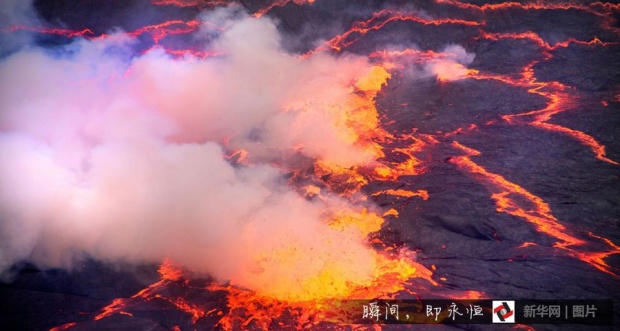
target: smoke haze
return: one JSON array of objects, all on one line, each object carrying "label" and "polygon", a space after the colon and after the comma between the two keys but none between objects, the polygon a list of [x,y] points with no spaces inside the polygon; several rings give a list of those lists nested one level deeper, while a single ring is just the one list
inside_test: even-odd
[{"label": "smoke haze", "polygon": [[[176,57],[157,47],[136,56],[132,38],[120,31],[92,40],[80,39],[63,46],[44,48],[30,45],[0,61],[0,157],[3,161],[0,167],[0,270],[5,270],[18,261],[29,260],[44,268],[70,268],[85,255],[111,262],[159,263],[167,257],[191,270],[284,299],[307,299],[317,295],[345,295],[351,284],[362,285],[371,282],[378,254],[365,244],[367,233],[378,230],[383,220],[366,209],[375,210],[371,203],[354,204],[324,190],[313,200],[299,194],[281,175],[308,168],[315,161],[332,170],[373,164],[383,153],[373,140],[381,130],[373,99],[391,74],[358,55],[316,53],[306,59],[283,50],[276,24],[268,18],[251,18],[236,5],[201,14],[202,25],[192,38],[204,41],[202,50],[214,55],[205,59],[192,56]],[[434,75],[443,80],[463,79],[474,56],[459,46],[446,46],[444,56],[423,65],[419,77]],[[37,17],[21,7],[7,6],[12,11],[22,9],[24,20]],[[369,226],[361,226],[340,219],[364,219]],[[234,153],[244,156],[236,160],[226,156]]]},{"label": "smoke haze", "polygon": [[[0,132],[0,207],[2,220],[0,232],[0,268],[5,270],[18,260],[28,259],[43,267],[69,267],[84,254],[108,261],[158,262],[167,257],[194,270],[253,289],[273,289],[278,295],[329,272],[347,282],[367,282],[372,274],[374,254],[364,243],[365,234],[355,227],[330,228],[328,221],[338,211],[361,212],[361,208],[330,195],[311,201],[295,192],[280,175],[287,170],[281,158],[320,159],[336,166],[347,167],[372,162],[376,151],[366,148],[371,138],[359,135],[376,128],[376,118],[364,116],[357,121],[355,113],[375,111],[362,103],[369,101],[356,84],[377,70],[362,57],[318,55],[306,61],[281,51],[278,33],[272,20],[248,18],[234,8],[218,9],[208,20],[223,22],[228,28],[210,47],[225,55],[202,60],[191,57],[175,59],[158,48],[138,57],[131,54],[130,41],[119,34],[102,40],[82,40],[54,50],[31,47],[9,56],[0,63]],[[247,165],[233,164],[223,156],[241,148],[249,154]]]}]

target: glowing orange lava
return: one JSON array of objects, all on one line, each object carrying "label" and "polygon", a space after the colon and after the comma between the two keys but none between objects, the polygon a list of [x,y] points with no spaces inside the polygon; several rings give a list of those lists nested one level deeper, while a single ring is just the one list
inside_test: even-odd
[{"label": "glowing orange lava", "polygon": [[127,33],[129,36],[136,37],[143,34],[149,34],[152,38],[155,43],[159,43],[163,38],[169,35],[187,34],[197,30],[197,28],[203,23],[197,20],[186,21],[178,20],[171,20],[158,24],[146,26],[138,29],[131,32]]},{"label": "glowing orange lava", "polygon": [[72,322],[68,323],[66,323],[64,324],[50,329],[49,331],[61,331],[66,330],[75,326],[78,323]]},{"label": "glowing orange lava", "polygon": [[266,7],[263,8],[254,13],[254,16],[258,18],[263,16],[274,8],[277,7],[282,7],[284,6],[290,2],[292,2],[298,5],[310,4],[314,3],[315,0],[274,0],[273,2]]},{"label": "glowing orange lava", "polygon": [[[481,11],[495,11],[507,9],[538,10],[555,10],[562,9],[560,10],[575,9],[591,12],[590,8],[602,5],[602,3],[591,3],[589,6],[571,2],[560,2],[546,3],[535,1],[537,2],[505,2],[494,4],[488,4],[478,5],[469,3],[465,3],[457,0],[436,0],[437,3],[443,3],[452,5],[462,9],[473,9]],[[605,7],[610,6],[618,6],[611,4],[605,4]]]},{"label": "glowing orange lava", "polygon": [[[326,265],[319,274],[299,281],[297,292],[288,286],[259,288],[256,292],[230,284],[212,283],[205,290],[227,292],[227,310],[207,309],[181,296],[163,295],[159,290],[172,283],[184,283],[185,270],[166,259],[159,268],[161,279],[129,298],[116,298],[93,318],[99,320],[117,314],[129,314],[134,301],[164,300],[188,315],[194,323],[207,316],[219,316],[219,326],[226,330],[253,329],[270,329],[287,326],[297,329],[320,328],[325,321],[339,321],[334,305],[339,300],[382,298],[419,295],[406,286],[411,279],[418,278],[433,286],[441,286],[433,277],[434,266],[430,270],[416,261],[415,253],[405,248],[386,247],[378,238],[368,239],[371,234],[380,230],[387,216],[398,217],[400,211],[393,209],[379,212],[365,209],[359,211],[344,210],[326,218],[325,222],[337,233],[355,233],[360,242],[368,244],[367,259],[350,264],[371,270],[370,276],[353,283],[341,275],[355,271],[335,263]],[[342,108],[327,110],[342,139],[364,150],[370,156],[368,164],[345,167],[320,159],[314,160],[311,184],[304,183],[298,190],[305,199],[321,198],[328,191],[346,198],[360,194],[363,187],[373,180],[397,181],[400,176],[421,174],[426,170],[419,156],[420,152],[440,142],[431,135],[413,134],[394,137],[381,127],[374,99],[392,76],[387,69],[398,69],[398,58],[410,57],[420,64],[446,57],[443,53],[430,50],[405,49],[398,51],[381,50],[370,54],[369,58],[382,62],[351,84],[352,96]],[[449,160],[486,186],[498,212],[506,213],[524,220],[533,225],[538,232],[557,239],[554,247],[606,273],[617,276],[605,259],[620,252],[620,248],[608,239],[589,233],[590,237],[606,244],[610,249],[600,252],[584,252],[575,248],[587,244],[557,219],[546,201],[499,174],[491,172],[471,159],[481,152],[454,141],[451,146],[464,154]],[[490,40],[521,39],[535,43],[542,50],[543,60],[536,60],[525,65],[519,77],[490,74],[460,67],[455,69],[466,70],[466,77],[482,80],[496,80],[514,86],[527,89],[528,93],[543,97],[548,101],[545,108],[502,117],[507,123],[528,125],[570,136],[591,149],[597,159],[613,164],[619,164],[606,156],[605,146],[586,133],[549,122],[555,114],[568,110],[576,102],[570,87],[559,82],[539,82],[535,75],[534,66],[542,61],[551,59],[555,50],[575,44],[591,47],[604,47],[612,43],[595,39],[588,41],[572,39],[550,44],[534,32],[506,33],[493,33],[480,30],[479,38]],[[435,26],[447,24],[484,29],[486,21],[448,18],[428,18],[416,13],[385,9],[375,13],[367,20],[354,23],[350,29],[330,39],[313,51],[301,57],[307,59],[315,53],[326,50],[339,52],[354,44],[368,33],[379,30],[394,22],[407,22]],[[575,3],[524,3],[512,2],[478,5],[452,0],[436,0],[436,2],[475,12],[485,12],[511,9],[528,10],[582,10],[604,18],[603,24],[611,30],[615,29],[602,11],[618,10],[620,5],[596,2],[586,5]],[[196,20],[188,21],[174,20],[141,28],[125,34],[131,37],[149,35],[157,45],[167,36],[186,34],[196,31],[203,23]],[[77,31],[15,26],[3,32],[26,31],[62,35],[68,37],[101,38],[88,29]],[[371,196],[388,195],[403,198],[429,199],[428,191],[422,190],[388,189],[375,192]],[[274,253],[272,258],[285,265],[310,252],[288,247]],[[312,4],[314,0],[276,0],[253,14],[259,18],[273,9],[292,2],[298,5]],[[186,7],[201,5],[199,0],[152,0],[153,4]],[[238,150],[226,156],[234,163],[245,164],[251,156],[244,150]],[[478,125],[472,124],[441,135],[443,139],[479,130]],[[191,50],[168,50],[172,55],[191,55],[202,58],[219,54]],[[483,297],[483,292],[465,291],[451,296],[474,299]],[[394,162],[383,159],[388,152],[403,155],[404,161]],[[516,248],[523,249],[539,245],[533,242],[524,242]],[[68,323],[51,330],[58,331],[72,327],[76,323]],[[225,5],[227,1],[206,1],[211,6]],[[380,251],[370,248],[371,243],[386,248]],[[278,319],[286,312],[289,320]],[[256,255],[258,261],[268,257]]]},{"label": "glowing orange lava", "polygon": [[[313,52],[321,51],[327,49],[340,51],[358,41],[360,37],[371,31],[379,30],[389,23],[394,22],[413,22],[424,25],[439,25],[450,24],[470,26],[478,26],[483,24],[481,22],[447,18],[431,19],[423,18],[413,13],[407,13],[389,9],[384,9],[373,14],[371,18],[365,21],[358,21],[348,30],[341,34],[334,37],[330,40],[326,41],[324,45],[317,48]],[[353,37],[357,34],[357,38]]]},{"label": "glowing orange lava", "polygon": [[232,1],[224,0],[150,0],[153,5],[167,6],[186,7],[197,7],[201,8],[208,7],[224,6],[228,5],[232,3]]},{"label": "glowing orange lava", "polygon": [[[525,123],[535,127],[568,135],[591,149],[598,160],[618,165],[616,161],[610,159],[606,156],[605,147],[594,138],[583,132],[556,124],[548,123],[554,115],[569,109],[574,102],[574,98],[567,91],[569,87],[557,81],[547,82],[539,82],[534,73],[534,67],[541,60],[534,60],[523,68],[520,80],[509,76],[482,74],[475,73],[470,76],[476,79],[494,79],[515,86],[526,88],[529,93],[541,96],[549,100],[545,108],[514,115],[506,115],[502,118],[510,123]],[[506,33],[500,34],[482,33],[481,37],[489,40],[512,39],[525,39],[533,41],[543,50],[544,60],[550,60],[553,56],[552,51],[562,47],[567,47],[572,43],[591,46],[596,45],[606,46],[611,43],[602,42],[596,38],[590,41],[582,41],[571,39],[553,45],[550,45],[534,32],[526,32],[524,33]],[[518,120],[528,117],[533,119],[522,122]]]},{"label": "glowing orange lava", "polygon": [[[133,300],[150,300],[156,297],[161,297],[156,291],[171,282],[178,281],[181,277],[183,273],[181,267],[166,259],[160,266],[158,271],[161,276],[161,280],[138,292],[130,298],[118,298],[113,300],[111,304],[102,308],[100,313],[94,317],[94,320],[99,320],[110,316],[117,313],[123,313],[127,306],[129,306]],[[181,310],[185,311],[183,308],[178,306]]]},{"label": "glowing orange lava", "polygon": [[[605,242],[611,246],[612,250],[604,252],[581,252],[572,247],[583,245],[585,241],[569,234],[565,226],[561,224],[553,214],[548,204],[541,198],[531,193],[522,187],[505,179],[500,175],[490,172],[483,167],[472,161],[471,157],[480,155],[480,152],[454,141],[452,145],[466,154],[452,158],[451,162],[455,163],[459,168],[474,175],[484,182],[492,193],[491,198],[495,201],[498,212],[503,212],[521,218],[534,225],[538,231],[559,240],[553,246],[569,252],[569,254],[587,263],[604,272],[617,276],[609,269],[611,268],[603,259],[611,255],[620,253],[618,247],[605,238]],[[528,202],[523,205],[522,201]],[[525,244],[521,247],[530,246]]]},{"label": "glowing orange lava", "polygon": [[73,30],[57,28],[52,28],[36,27],[24,25],[15,25],[1,30],[2,33],[12,33],[18,31],[24,31],[40,33],[44,34],[48,34],[64,36],[69,38],[78,37],[84,37],[86,38],[93,37],[94,33],[89,29],[77,30]]},{"label": "glowing orange lava", "polygon": [[424,190],[420,190],[416,191],[415,192],[406,190],[398,189],[396,190],[390,189],[388,190],[380,191],[372,194],[372,196],[376,196],[379,195],[384,194],[403,197],[411,197],[418,196],[422,198],[423,200],[427,200],[428,198],[428,192]]},{"label": "glowing orange lava", "polygon": [[181,7],[188,7],[197,6],[200,1],[201,0],[151,0],[151,3],[155,5],[165,5]]}]

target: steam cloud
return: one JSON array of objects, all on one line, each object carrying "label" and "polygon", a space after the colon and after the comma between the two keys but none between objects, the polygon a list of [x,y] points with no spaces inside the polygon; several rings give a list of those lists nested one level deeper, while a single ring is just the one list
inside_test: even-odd
[{"label": "steam cloud", "polygon": [[[351,56],[335,57],[319,54],[305,61],[281,50],[275,24],[267,19],[252,19],[230,8],[217,10],[206,18],[229,25],[211,46],[227,55],[203,60],[190,57],[174,59],[160,49],[135,57],[121,35],[94,41],[81,40],[54,51],[31,46],[0,61],[0,270],[5,270],[17,261],[27,259],[43,267],[69,267],[85,253],[102,260],[158,263],[167,257],[192,269],[253,289],[283,288],[276,296],[324,274],[327,268],[347,282],[362,283],[372,277],[374,252],[364,245],[364,234],[354,227],[331,228],[324,221],[337,211],[361,209],[334,196],[309,201],[294,191],[282,177],[283,158],[320,159],[344,167],[372,162],[374,155],[358,143],[363,140],[354,129],[368,123],[347,119],[359,101],[353,86],[374,69],[364,58]],[[251,156],[248,166],[233,165],[223,157],[225,152],[244,148]]]},{"label": "steam cloud", "polygon": [[[0,30],[5,30],[9,29],[13,26],[39,26],[40,23],[33,9],[31,1],[19,0],[4,0],[0,5]],[[9,52],[12,52],[17,50],[24,45],[30,43],[32,39],[29,33],[21,31],[15,31],[9,34],[3,34],[0,38],[0,56],[2,56]]]},{"label": "steam cloud", "polygon": [[[372,163],[381,153],[370,139],[379,125],[371,99],[390,75],[360,56],[317,54],[303,60],[282,50],[276,25],[268,18],[250,18],[236,6],[228,6],[202,16],[208,23],[193,37],[207,41],[204,48],[225,55],[203,59],[193,57],[175,58],[158,48],[137,57],[132,50],[132,40],[121,33],[103,39],[75,41],[63,47],[48,50],[31,45],[0,60],[0,276],[11,276],[6,272],[17,261],[28,260],[40,266],[69,268],[86,255],[111,262],[160,263],[165,257],[199,272],[283,299],[311,299],[316,296],[345,294],[347,286],[368,284],[376,274],[377,254],[364,244],[368,229],[378,229],[377,216],[366,214],[363,207],[324,192],[320,199],[308,200],[295,191],[281,174],[309,167],[316,159],[332,167],[346,168]],[[434,75],[443,80],[463,79],[474,56],[459,46],[447,46],[442,55],[414,69],[419,77]],[[1,13],[22,13],[18,21],[35,22],[37,17],[28,11],[30,7],[11,0]],[[327,224],[345,213],[347,217],[370,217],[370,226],[362,228],[341,220]],[[249,155],[242,164],[231,162],[224,156],[241,149]],[[8,39],[9,51],[20,44]]]},{"label": "steam cloud", "polygon": [[434,59],[425,64],[424,68],[426,72],[435,75],[438,79],[446,81],[452,81],[466,78],[468,71],[467,66],[472,63],[475,57],[475,54],[469,53],[460,45],[449,45],[444,48],[442,52],[444,55],[442,58]]}]

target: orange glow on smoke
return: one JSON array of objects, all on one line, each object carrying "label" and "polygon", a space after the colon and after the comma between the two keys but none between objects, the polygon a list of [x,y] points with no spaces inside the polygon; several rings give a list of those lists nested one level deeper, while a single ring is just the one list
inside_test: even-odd
[{"label": "orange glow on smoke", "polygon": [[463,79],[477,74],[478,70],[470,69],[455,60],[456,54],[449,52],[437,52],[430,50],[423,51],[409,48],[401,50],[393,51],[382,50],[373,52],[368,57],[372,59],[379,59],[384,67],[392,69],[404,69],[404,63],[410,63],[425,64],[426,69],[437,76],[437,80],[442,82],[453,81]]},{"label": "orange glow on smoke", "polygon": [[247,161],[249,154],[246,150],[242,149],[240,149],[235,151],[230,154],[225,156],[226,158],[234,163],[239,164],[247,164]]},{"label": "orange glow on smoke", "polygon": [[[327,257],[319,250],[323,247],[316,247],[300,244],[292,244],[293,245],[280,246],[266,255],[260,252],[253,257],[260,269],[264,264],[266,273],[268,269],[300,267],[298,261],[304,261],[321,264],[317,269],[310,273],[306,272],[299,272],[300,279],[293,280],[275,279],[271,280],[257,279],[243,280],[253,285],[253,289],[264,296],[291,302],[300,302],[328,298],[343,298],[348,296],[355,285],[366,284],[371,281],[372,270],[375,266],[377,259],[375,252],[369,248],[353,249],[341,251],[338,258]],[[334,240],[341,239],[345,245],[353,245],[357,242],[361,243],[368,234],[380,229],[383,219],[375,214],[364,211],[360,213],[343,211],[327,220],[329,226],[335,235],[326,240]],[[314,259],[315,254],[321,260]]]},{"label": "orange glow on smoke", "polygon": [[[392,298],[392,294],[405,290],[405,282],[414,277],[425,279],[433,285],[439,285],[431,278],[432,272],[414,261],[415,257],[413,252],[402,250],[398,255],[390,256],[376,253],[376,270],[372,279],[366,284],[350,287],[343,298],[332,293],[321,299],[302,302],[283,301],[268,297],[259,292],[246,291],[232,286],[225,286],[214,284],[210,286],[210,290],[224,290],[228,292],[228,303],[229,313],[220,320],[219,325],[226,330],[234,330],[247,328],[251,324],[258,329],[269,329],[273,321],[285,312],[292,315],[296,329],[309,328],[316,328],[321,323],[330,321],[343,323],[344,314],[338,310],[339,299],[345,299],[349,300],[375,298]],[[479,297],[481,292],[463,292],[462,297]]]},{"label": "orange glow on smoke", "polygon": [[386,61],[392,59],[397,59],[408,58],[416,60],[417,63],[427,62],[434,59],[442,58],[446,58],[446,54],[437,52],[430,50],[425,50],[425,51],[414,49],[409,48],[401,50],[382,50],[376,51],[370,54],[368,58],[375,59],[381,59],[382,61]]},{"label": "orange glow on smoke", "polygon": [[[225,330],[237,330],[251,327],[264,330],[269,329],[273,322],[285,314],[290,315],[292,321],[287,321],[297,328],[317,327],[323,322],[345,322],[346,316],[339,310],[339,299],[349,300],[375,298],[391,299],[395,293],[406,290],[405,283],[412,278],[422,278],[434,286],[439,286],[432,278],[432,272],[423,266],[415,262],[415,253],[404,249],[391,255],[374,252],[376,263],[375,271],[366,284],[341,284],[348,288],[342,293],[324,293],[324,297],[316,297],[310,300],[300,301],[279,300],[260,291],[256,292],[242,289],[234,286],[215,283],[209,284],[206,290],[227,292],[227,300],[228,312],[224,315],[220,309],[208,309],[203,305],[198,305],[178,294],[166,290],[166,286],[174,283],[185,288],[189,284],[184,279],[184,272],[181,267],[165,260],[160,269],[162,279],[127,299],[116,299],[96,316],[95,321],[117,314],[132,315],[131,311],[134,305],[144,301],[163,300],[188,315],[194,323],[207,316],[220,316],[218,325]],[[481,298],[483,293],[473,291],[467,291],[456,295],[461,298]],[[314,290],[334,290],[333,284],[323,284]],[[359,222],[362,218],[352,217],[349,221]],[[330,281],[330,275],[326,274],[324,281]],[[76,324],[68,323],[67,328]],[[284,322],[279,322],[282,327]],[[305,283],[298,286],[303,287]]]},{"label": "orange glow on smoke", "polygon": [[468,69],[463,65],[459,63],[453,62],[438,62],[436,63],[430,63],[431,71],[437,76],[437,80],[442,81],[449,81],[458,80],[474,74],[478,71]]},{"label": "orange glow on smoke", "polygon": [[[320,263],[320,268],[313,273],[299,272],[299,279],[288,280],[265,277],[256,278],[244,279],[244,283],[249,284],[256,293],[262,297],[293,303],[330,299],[340,299],[363,298],[373,293],[394,293],[401,290],[407,280],[411,278],[422,278],[433,284],[432,273],[413,259],[414,255],[403,249],[396,254],[388,255],[377,251],[364,244],[365,248],[343,250],[334,258],[323,256],[322,247],[316,247],[299,244],[293,244],[278,247],[266,255],[259,251],[252,257],[263,272],[271,271],[278,268],[299,268],[299,261],[308,261],[304,263]],[[340,211],[328,217],[326,221],[333,234],[328,240],[337,240],[339,244],[349,247],[363,243],[368,235],[381,229],[384,219],[376,213],[365,210],[358,211]],[[321,260],[314,260],[314,254]]]},{"label": "orange glow on smoke", "polygon": [[183,273],[180,265],[175,264],[170,259],[165,259],[160,266],[158,270],[159,274],[160,274],[162,279],[166,280],[175,281],[179,280],[183,275]]},{"label": "orange glow on smoke", "polygon": [[[357,81],[348,86],[351,90],[348,96],[339,104],[324,104],[310,106],[308,110],[304,104],[300,106],[292,104],[284,108],[284,112],[289,109],[304,109],[321,114],[333,127],[339,141],[356,147],[364,156],[365,160],[356,163],[367,163],[383,156],[382,148],[375,140],[388,134],[380,127],[379,117],[374,101],[377,94],[391,76],[382,66],[372,66],[368,71],[361,74]],[[338,165],[344,162],[336,162],[335,158],[344,159],[342,155],[335,155],[331,159],[326,157],[325,160],[318,160],[318,167],[325,170],[329,169],[330,173],[341,174],[348,171],[340,170]],[[305,122],[301,121],[297,124],[303,126]],[[352,162],[348,159],[346,163]]]},{"label": "orange glow on smoke", "polygon": [[[432,279],[432,272],[415,261],[415,254],[405,249],[386,249],[390,254],[377,251],[366,243],[369,234],[380,230],[385,220],[378,214],[364,209],[360,211],[344,210],[333,215],[326,215],[326,223],[335,235],[330,240],[337,240],[346,246],[360,244],[365,247],[361,250],[347,251],[336,259],[326,259],[321,261],[320,271],[287,281],[273,277],[254,277],[250,274],[243,276],[244,281],[253,291],[242,290],[235,287],[233,281],[230,286],[212,285],[228,292],[230,312],[220,320],[220,325],[226,329],[246,328],[250,323],[268,328],[273,316],[278,316],[286,309],[303,308],[304,314],[296,317],[296,323],[303,323],[307,319],[320,317],[326,314],[317,302],[327,299],[362,299],[378,296],[392,296],[406,288],[407,281],[413,278],[422,278],[435,287],[439,285]],[[343,107],[333,112],[333,123],[348,141],[371,154],[373,160],[383,156],[383,148],[377,142],[392,137],[380,127],[374,99],[391,75],[382,66],[373,66],[353,84],[351,97]],[[368,165],[372,174],[367,174],[358,166],[345,168],[325,160],[314,160],[314,178],[323,178],[330,191],[346,196],[359,193],[362,187],[368,183],[368,176],[383,176],[392,178],[399,175],[417,173],[419,163],[414,154],[428,143],[412,136],[406,136],[401,140],[409,145],[393,149],[409,157],[405,162],[390,164],[372,163]],[[283,268],[295,268],[299,260],[306,261],[316,254],[319,259],[323,254],[314,250],[321,248],[298,244],[288,244],[267,252],[258,251],[251,257],[256,263],[257,270],[274,269],[274,265]],[[116,299],[95,318],[99,319],[124,311],[131,300],[138,299],[161,298],[156,289],[168,282],[178,281],[182,274],[181,268],[166,260],[160,270],[163,279],[128,299]],[[163,298],[191,316],[194,322],[207,313],[181,298]],[[418,196],[426,200],[429,194],[425,191],[387,190],[381,193],[409,197]],[[318,185],[307,185],[302,188],[303,195],[310,197],[321,196],[322,190]],[[226,156],[233,162],[241,163],[249,157],[244,150],[238,150]],[[479,292],[462,294],[466,297],[479,296]],[[393,209],[384,214],[395,216],[399,213]]]},{"label": "orange glow on smoke", "polygon": [[[361,75],[351,88],[352,92],[344,104],[322,107],[319,111],[326,112],[341,140],[355,146],[367,156],[367,164],[383,156],[383,149],[377,141],[390,135],[381,128],[378,113],[374,101],[375,97],[391,76],[382,66],[372,66],[367,72]],[[359,166],[345,167],[329,160],[317,159],[314,164],[314,173],[316,178],[330,177],[327,182],[334,192],[352,194],[360,191],[361,187],[368,183],[368,179],[359,172]],[[385,169],[377,171],[385,173],[391,170]]]},{"label": "orange glow on smoke", "polygon": [[[253,290],[242,289],[233,284],[211,284],[208,290],[227,291],[228,313],[206,309],[185,298],[162,294],[159,290],[172,283],[183,283],[186,270],[166,259],[159,268],[161,279],[129,298],[116,298],[93,319],[98,320],[117,314],[131,315],[128,309],[134,301],[159,299],[164,300],[190,316],[193,322],[210,315],[222,316],[218,324],[225,330],[254,329],[274,329],[274,319],[286,312],[291,315],[296,329],[319,328],[322,321],[334,317],[332,307],[324,300],[347,299],[392,298],[403,294],[417,296],[406,284],[412,279],[419,278],[434,286],[442,286],[433,279],[433,272],[415,261],[415,253],[405,248],[386,247],[378,238],[368,239],[369,235],[380,230],[387,216],[399,217],[398,209],[389,209],[382,214],[364,209],[358,211],[343,210],[333,215],[325,215],[324,223],[336,234],[330,241],[353,238],[364,247],[360,254],[339,256],[338,260],[323,262],[319,272],[308,277],[283,281],[253,282]],[[372,67],[356,81],[350,83],[351,96],[342,104],[324,108],[341,140],[360,148],[369,156],[367,164],[344,167],[323,159],[314,160],[312,183],[299,188],[304,199],[321,198],[327,192],[365,200],[360,190],[372,180],[397,180],[400,176],[421,174],[426,170],[418,154],[439,141],[430,135],[405,135],[395,138],[381,127],[374,99],[392,76],[386,69],[399,69],[398,59],[408,57],[419,63],[429,63],[447,58],[446,54],[429,50],[406,49],[399,51],[376,50],[369,59],[379,59],[382,64]],[[454,141],[451,146],[465,154],[451,158],[451,162],[477,179],[487,187],[497,210],[527,221],[539,232],[557,239],[553,247],[581,260],[606,273],[614,275],[605,259],[620,252],[620,248],[607,238],[590,235],[610,247],[606,252],[583,252],[573,248],[587,243],[568,230],[554,215],[547,202],[497,173],[491,172],[471,159],[481,152]],[[442,82],[469,77],[482,80],[490,79],[521,88],[548,100],[545,108],[502,117],[508,123],[529,125],[569,136],[590,148],[599,160],[614,164],[619,163],[606,157],[605,147],[586,133],[548,122],[558,113],[568,110],[575,101],[569,87],[559,82],[539,82],[535,75],[534,66],[542,60],[536,60],[525,65],[519,77],[481,73],[456,62],[437,62],[432,70]],[[612,44],[595,38],[589,41],[570,39],[551,44],[532,31],[516,33],[492,33],[483,31],[486,21],[448,18],[428,18],[414,13],[385,9],[375,13],[367,20],[354,23],[350,29],[332,38],[302,58],[324,50],[341,51],[354,44],[365,35],[398,21],[435,26],[448,24],[480,28],[478,38],[490,40],[519,39],[528,40],[539,46],[545,61],[553,57],[552,51],[574,44],[596,47]],[[586,5],[571,3],[506,3],[476,5],[453,0],[437,0],[437,2],[463,9],[483,12],[511,9],[529,10],[574,9],[585,11],[601,17],[601,11],[617,10],[620,5],[597,3]],[[288,245],[269,252],[258,252],[253,256],[258,270],[268,263],[279,265],[283,268],[295,267],[298,261],[316,255],[315,247],[300,245]],[[157,45],[168,35],[187,34],[198,30],[203,22],[174,20],[141,28],[125,34],[132,38],[148,34]],[[15,26],[3,32],[28,31],[91,39],[108,37],[106,35],[97,36],[89,29],[78,31]],[[183,7],[227,5],[228,1],[174,0],[152,0],[153,4]],[[386,195],[427,200],[429,196],[426,190],[387,189],[373,193],[372,196]],[[276,0],[254,13],[255,18],[263,16],[273,9],[292,3],[299,5],[313,4],[314,0]],[[240,148],[226,156],[232,163],[247,164],[252,156]],[[203,58],[220,54],[190,50],[166,50],[173,55],[192,55]],[[444,134],[444,138],[477,130],[476,123]],[[404,156],[404,161],[394,162],[381,159],[387,150]],[[451,297],[475,299],[482,298],[483,292],[466,291]],[[523,249],[539,244],[525,241],[516,248]],[[76,323],[69,323],[53,329],[60,330],[72,327]],[[383,246],[384,251],[374,250],[369,244]],[[379,144],[389,141],[396,144],[388,148]],[[608,29],[614,29],[608,18],[604,15]]]},{"label": "orange glow on smoke", "polygon": [[304,190],[304,195],[310,197],[319,195],[321,192],[321,188],[315,185],[308,185],[303,188]]}]

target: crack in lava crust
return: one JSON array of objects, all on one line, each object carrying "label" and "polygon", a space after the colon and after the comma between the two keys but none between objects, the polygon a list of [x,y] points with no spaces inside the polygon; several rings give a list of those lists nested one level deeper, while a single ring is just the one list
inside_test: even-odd
[{"label": "crack in lava crust", "polygon": [[[437,76],[438,81],[446,83],[458,80],[497,81],[546,100],[546,107],[499,117],[486,123],[471,123],[444,134],[393,133],[386,129],[391,120],[388,114],[380,120],[374,101],[390,83],[390,75],[403,70],[403,63],[420,65],[452,59],[448,51],[409,48],[376,50],[365,56],[376,64],[366,78],[351,85],[354,111],[347,113],[338,121],[353,141],[374,159],[364,166],[343,167],[321,160],[312,160],[311,170],[292,171],[288,183],[306,199],[326,199],[327,194],[335,193],[356,203],[383,197],[423,203],[432,198],[432,192],[419,188],[408,190],[399,185],[405,176],[418,176],[432,170],[432,164],[419,155],[434,149],[449,147],[461,154],[450,158],[449,162],[487,188],[498,212],[507,214],[531,224],[538,232],[557,241],[548,250],[549,255],[564,254],[584,262],[596,269],[615,278],[620,277],[616,267],[607,262],[610,257],[620,253],[620,247],[610,239],[592,232],[573,229],[555,216],[548,202],[502,174],[490,171],[474,160],[483,153],[455,140],[503,121],[509,125],[527,126],[568,136],[590,149],[595,158],[611,166],[618,166],[618,161],[608,157],[605,145],[590,134],[551,122],[555,115],[575,109],[580,102],[576,88],[559,81],[541,81],[537,76],[535,66],[553,59],[558,50],[576,46],[591,49],[619,45],[618,41],[603,41],[597,37],[590,40],[571,38],[551,44],[534,31],[510,32],[493,32],[485,16],[508,11],[578,11],[597,17],[602,30],[616,35],[620,32],[613,17],[620,9],[618,4],[595,2],[585,5],[569,2],[546,3],[542,2],[523,3],[513,2],[479,5],[453,0],[436,0],[435,4],[467,13],[464,17],[434,17],[420,11],[384,9],[373,12],[367,19],[354,22],[349,29],[326,39],[321,45],[299,56],[299,61],[307,61],[327,53],[343,53],[378,32],[399,22],[424,27],[454,26],[471,29],[477,33],[470,41],[526,40],[537,46],[541,57],[524,65],[517,74],[500,74],[467,68],[462,62],[454,65],[460,73],[457,78]],[[194,325],[208,319],[217,319],[217,326],[226,330],[292,328],[296,329],[325,328],[340,329],[334,323],[346,323],[327,299],[413,298],[431,295],[472,299],[485,297],[485,293],[477,290],[448,290],[436,279],[434,266],[430,269],[416,261],[416,251],[385,243],[378,233],[387,223],[404,221],[398,218],[402,208],[387,208],[383,212],[367,211],[337,214],[327,222],[333,228],[355,228],[366,241],[375,264],[372,278],[363,284],[349,284],[338,279],[338,268],[329,269],[304,285],[311,294],[287,297],[281,291],[253,291],[231,283],[221,283],[210,280],[196,287],[190,280],[197,276],[167,258],[159,268],[161,279],[128,298],[117,298],[92,316],[92,320],[99,321],[116,315],[137,316],[136,307],[143,302],[163,302],[188,316]],[[124,33],[123,37],[134,39],[148,35],[154,45],[143,51],[145,55],[159,46],[174,57],[203,59],[226,54],[189,48],[177,49],[163,45],[171,38],[195,33],[206,25],[220,33],[229,27],[195,20],[169,20]],[[61,28],[15,25],[1,30],[5,34],[26,31],[75,38],[98,40],[109,38],[107,34],[96,35],[91,29],[74,30]],[[225,294],[226,302],[214,307],[192,301],[186,291],[176,295],[166,290],[173,285],[186,290],[198,290]],[[227,5],[231,1],[152,0],[153,4],[159,6],[212,8]],[[270,14],[275,8],[289,6],[314,6],[314,0],[279,0],[270,2],[252,14],[257,18]],[[227,155],[228,162],[238,165],[250,165],[253,155],[244,149],[233,149]],[[70,322],[51,329],[55,331],[70,329],[80,324]],[[516,247],[520,249],[536,248],[537,242],[526,241]],[[585,245],[598,243],[607,249],[590,250]],[[380,189],[369,188],[378,183],[394,186]],[[615,100],[603,101],[603,105],[620,100],[617,90]],[[346,326],[341,329],[367,329],[360,326]],[[437,289],[445,290],[444,294],[434,294]],[[399,160],[391,159],[392,155],[399,155]],[[366,195],[365,189],[374,191]]]}]

